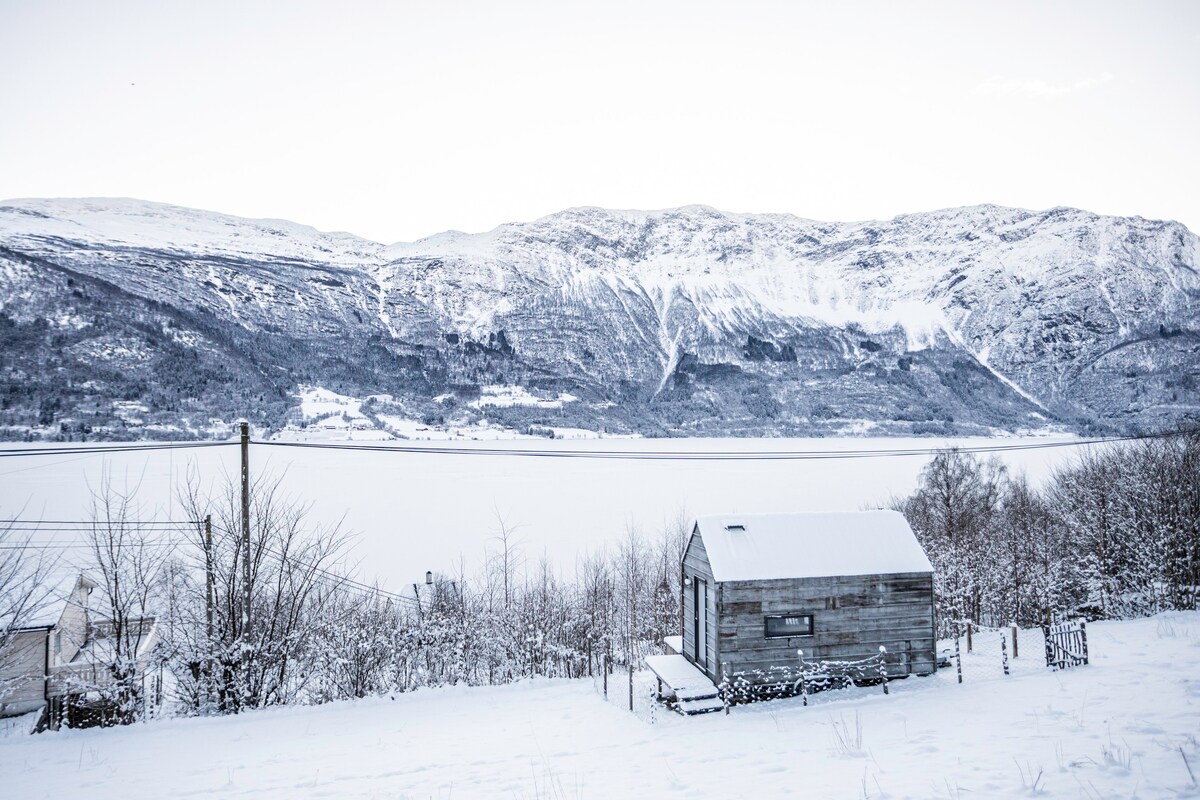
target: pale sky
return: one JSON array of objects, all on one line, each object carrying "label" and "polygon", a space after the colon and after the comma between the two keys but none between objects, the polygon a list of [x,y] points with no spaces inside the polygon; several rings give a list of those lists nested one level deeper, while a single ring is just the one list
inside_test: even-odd
[{"label": "pale sky", "polygon": [[1039,209],[1065,204],[1105,213],[1176,219],[1200,232],[1200,2],[778,2],[472,1],[281,3],[68,2],[0,0],[0,197],[129,196],[255,217],[275,217],[391,242],[451,229],[478,231],[580,205],[648,209],[700,203],[736,212],[786,212],[826,221],[888,218],[901,213],[985,202]]}]

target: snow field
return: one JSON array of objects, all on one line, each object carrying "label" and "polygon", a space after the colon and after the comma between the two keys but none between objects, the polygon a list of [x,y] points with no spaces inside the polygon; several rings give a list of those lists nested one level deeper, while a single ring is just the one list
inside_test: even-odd
[{"label": "snow field", "polygon": [[[323,442],[405,440],[455,441],[539,440],[545,437],[530,435],[484,420],[469,425],[448,423],[441,425],[432,425],[417,419],[381,413],[369,417],[361,411],[365,399],[393,400],[390,395],[376,395],[365,398],[356,398],[319,387],[302,387],[298,395],[300,423],[288,425],[271,438],[281,441]],[[524,406],[547,408],[561,408],[564,403],[574,402],[578,399],[564,392],[556,399],[540,399],[530,394],[521,386],[485,386],[481,398],[468,404],[472,408]],[[540,427],[554,432],[555,437],[563,439],[601,438],[601,434],[577,428],[561,428],[545,425]],[[436,399],[441,400],[453,395],[443,395]]]},{"label": "snow field", "polygon": [[[90,800],[191,797],[322,798],[580,798],[641,797],[734,798],[1131,798],[1200,797],[1184,761],[1200,767],[1200,613],[1174,612],[1143,620],[1090,624],[1091,665],[1057,673],[1041,668],[1038,648],[1022,649],[1019,671],[1009,677],[971,675],[959,686],[952,671],[893,682],[888,697],[877,686],[815,695],[805,708],[797,698],[737,707],[731,713],[686,718],[649,706],[650,676],[638,674],[637,713],[628,712],[625,676],[613,676],[607,703],[590,680],[536,680],[496,688],[451,687],[317,707],[276,709],[223,718],[161,720],[121,729],[72,731],[0,740],[0,766],[6,799],[86,797]],[[1041,643],[1036,633],[1027,631],[1022,641]]]},{"label": "snow field", "polygon": [[524,406],[548,409],[553,408],[561,408],[565,403],[575,402],[578,398],[567,393],[559,393],[555,399],[545,399],[535,396],[522,386],[510,386],[491,385],[481,387],[481,397],[467,404],[474,408]]}]

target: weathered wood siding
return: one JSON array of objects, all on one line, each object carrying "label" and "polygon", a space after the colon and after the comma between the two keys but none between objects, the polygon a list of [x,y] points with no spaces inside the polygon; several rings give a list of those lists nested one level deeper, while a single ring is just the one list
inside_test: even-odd
[{"label": "weathered wood siding", "polygon": [[[684,656],[698,665],[710,678],[717,678],[719,662],[718,641],[719,619],[717,601],[718,591],[701,536],[694,531],[684,555],[684,576],[691,579],[691,585],[684,588],[684,631]],[[694,658],[696,652],[695,641],[695,589],[697,580],[704,580],[707,586],[708,634],[704,643],[706,658],[706,664],[698,664]]]},{"label": "weathered wood siding", "polygon": [[[863,659],[878,654],[881,645],[888,649],[891,675],[934,673],[936,644],[934,621],[932,574],[906,573],[900,574],[755,581],[738,581],[721,583],[718,651],[722,664],[731,672],[797,665],[797,649],[803,649],[807,661]],[[764,628],[765,615],[813,615],[813,635],[767,639]]]}]

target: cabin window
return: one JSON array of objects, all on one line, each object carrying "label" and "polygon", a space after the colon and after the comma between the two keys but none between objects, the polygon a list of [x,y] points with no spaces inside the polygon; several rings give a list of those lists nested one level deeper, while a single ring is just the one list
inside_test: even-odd
[{"label": "cabin window", "polygon": [[813,615],[774,615],[764,617],[766,638],[778,638],[798,636],[813,636]]}]

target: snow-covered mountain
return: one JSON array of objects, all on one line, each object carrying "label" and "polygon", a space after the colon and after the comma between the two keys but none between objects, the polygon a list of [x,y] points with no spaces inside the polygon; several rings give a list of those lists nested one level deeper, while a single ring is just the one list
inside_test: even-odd
[{"label": "snow-covered mountain", "polygon": [[[651,213],[580,208],[478,234],[449,233],[390,246],[281,221],[248,220],[139,200],[15,200],[0,204],[0,395],[9,437],[32,425],[52,429],[131,427],[151,435],[193,435],[214,418],[246,413],[267,426],[282,426],[299,385],[322,385],[348,394],[377,395],[374,410],[442,424],[482,418],[516,427],[555,425],[672,435],[842,432],[949,433],[1044,427],[1147,429],[1200,418],[1200,240],[1179,223],[1102,216],[1062,207],[1039,213],[987,205],[908,215],[882,222],[824,223],[789,216],[726,214],[700,205]],[[500,385],[570,403],[478,404],[481,387]]]}]

